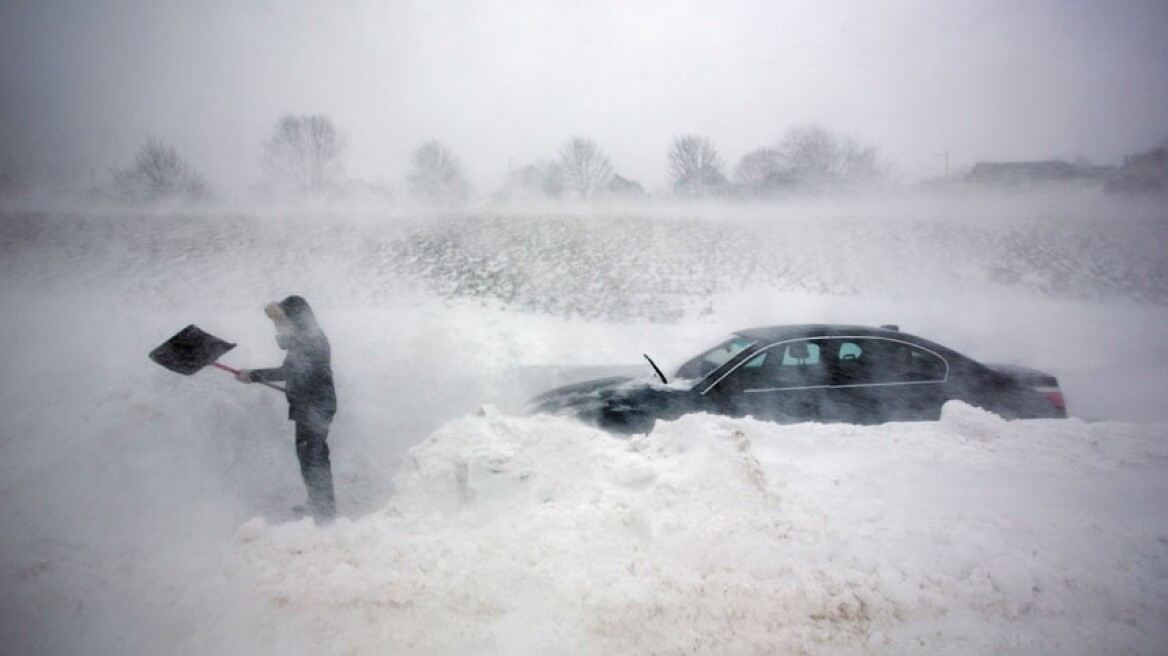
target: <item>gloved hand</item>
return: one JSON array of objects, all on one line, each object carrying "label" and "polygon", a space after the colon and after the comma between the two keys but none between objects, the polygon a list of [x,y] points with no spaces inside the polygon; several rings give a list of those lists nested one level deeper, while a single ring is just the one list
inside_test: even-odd
[{"label": "gloved hand", "polygon": [[251,378],[251,371],[247,369],[241,369],[235,376],[236,380],[242,383],[250,383],[254,382]]}]

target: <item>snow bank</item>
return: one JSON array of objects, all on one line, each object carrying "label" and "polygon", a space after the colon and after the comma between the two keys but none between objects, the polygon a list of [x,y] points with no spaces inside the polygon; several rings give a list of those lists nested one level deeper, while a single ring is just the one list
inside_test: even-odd
[{"label": "snow bank", "polygon": [[820,425],[784,426],[694,414],[624,441],[558,417],[507,417],[492,409],[448,423],[412,450],[396,479],[397,494],[386,510],[321,531],[309,524],[246,523],[237,533],[239,552],[230,569],[265,603],[261,625],[306,627],[304,638],[314,653],[514,654],[849,653],[929,654],[1008,653],[1154,653],[1168,642],[1168,512],[1156,500],[1168,493],[1166,427],[1084,423],[1076,420],[1007,422],[975,408],[950,403],[941,422],[863,427]]}]

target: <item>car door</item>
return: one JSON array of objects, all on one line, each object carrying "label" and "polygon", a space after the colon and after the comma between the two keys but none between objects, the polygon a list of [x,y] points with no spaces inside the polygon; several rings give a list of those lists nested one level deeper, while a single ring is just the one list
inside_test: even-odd
[{"label": "car door", "polygon": [[948,376],[948,363],[941,355],[923,347],[901,340],[879,337],[843,337],[833,339],[825,359],[835,361],[835,374],[827,405],[836,420],[854,423],[872,423],[937,419],[946,398],[943,384]]},{"label": "car door", "polygon": [[759,349],[747,357],[735,368],[721,378],[705,394],[725,413],[734,416],[751,416],[760,419],[785,423],[819,420],[824,393],[831,380],[831,375],[823,356],[825,341],[817,339],[797,339],[772,344]]}]

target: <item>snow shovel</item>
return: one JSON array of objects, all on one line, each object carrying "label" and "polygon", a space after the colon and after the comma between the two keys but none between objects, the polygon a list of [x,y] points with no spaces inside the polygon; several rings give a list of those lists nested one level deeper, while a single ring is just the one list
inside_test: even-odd
[{"label": "snow shovel", "polygon": [[[208,365],[237,375],[240,370],[215,362],[219,358],[237,345],[227,342],[201,330],[193,324],[186,327],[149,353],[149,358],[164,367],[179,374],[190,376]],[[283,387],[262,381],[262,384],[280,391],[285,391]]]}]

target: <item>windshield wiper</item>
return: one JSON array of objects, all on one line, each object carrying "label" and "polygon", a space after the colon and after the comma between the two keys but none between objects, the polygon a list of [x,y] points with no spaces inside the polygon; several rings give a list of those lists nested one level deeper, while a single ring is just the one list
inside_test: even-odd
[{"label": "windshield wiper", "polygon": [[646,354],[642,354],[649,363],[660,378],[663,384],[668,384],[666,377],[652,359]]}]

